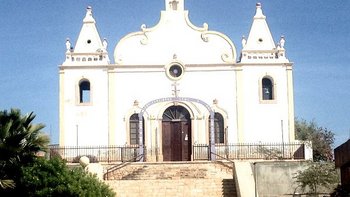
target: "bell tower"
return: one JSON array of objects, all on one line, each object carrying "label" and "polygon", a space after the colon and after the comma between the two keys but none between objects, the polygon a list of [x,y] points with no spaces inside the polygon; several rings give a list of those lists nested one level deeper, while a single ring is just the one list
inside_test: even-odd
[{"label": "bell tower", "polygon": [[[249,34],[247,38],[243,36],[242,41],[242,46],[241,57],[239,61],[240,71],[237,75],[241,79],[237,81],[238,106],[238,120],[239,134],[241,141],[247,141],[249,139],[258,139],[263,141],[288,142],[294,141],[294,107],[293,92],[292,63],[285,57],[285,38],[282,36],[279,42],[275,43],[267,22],[266,17],[263,12],[261,3],[256,3],[256,11]],[[257,124],[250,124],[253,119]],[[250,131],[260,131],[255,133]]]},{"label": "bell tower", "polygon": [[[108,145],[107,111],[108,85],[107,69],[110,62],[108,56],[106,39],[102,40],[97,29],[95,20],[92,14],[92,9],[89,5],[86,10],[86,14],[84,18],[80,33],[74,47],[69,38],[66,42],[65,62],[59,67],[59,87],[60,101],[59,105],[60,117],[59,121],[60,133],[60,140],[59,144],[62,146],[78,146],[91,145],[95,143],[104,145]],[[101,132],[97,137],[91,132],[94,130],[99,130],[96,125],[102,126]]]}]

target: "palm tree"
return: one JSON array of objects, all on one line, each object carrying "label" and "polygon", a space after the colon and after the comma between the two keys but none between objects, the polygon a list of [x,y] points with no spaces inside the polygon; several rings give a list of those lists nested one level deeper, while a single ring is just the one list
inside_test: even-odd
[{"label": "palm tree", "polygon": [[49,140],[48,136],[44,135],[41,130],[44,128],[44,124],[33,124],[32,122],[35,116],[32,112],[26,115],[21,115],[21,111],[18,109],[11,109],[10,112],[5,110],[0,112],[0,188],[10,188],[14,186],[12,179],[16,178],[16,173],[18,173],[20,166],[26,165],[32,162],[36,155],[40,151],[46,151]]}]

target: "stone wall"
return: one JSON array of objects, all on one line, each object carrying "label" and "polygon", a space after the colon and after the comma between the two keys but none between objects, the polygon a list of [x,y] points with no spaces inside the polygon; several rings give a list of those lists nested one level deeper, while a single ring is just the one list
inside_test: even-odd
[{"label": "stone wall", "polygon": [[268,197],[291,196],[295,191],[300,193],[300,188],[297,188],[297,184],[294,183],[295,179],[292,178],[296,176],[296,174],[299,170],[303,170],[307,168],[307,161],[275,161],[271,162],[256,162],[251,164],[256,182],[256,187],[259,197]]}]

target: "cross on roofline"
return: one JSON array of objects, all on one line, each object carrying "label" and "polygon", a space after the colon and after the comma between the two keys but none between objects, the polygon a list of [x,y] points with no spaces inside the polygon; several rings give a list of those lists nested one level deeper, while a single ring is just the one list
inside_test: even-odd
[{"label": "cross on roofline", "polygon": [[173,10],[177,10],[177,7],[179,2],[176,0],[175,0],[171,2],[170,1],[171,7]]}]

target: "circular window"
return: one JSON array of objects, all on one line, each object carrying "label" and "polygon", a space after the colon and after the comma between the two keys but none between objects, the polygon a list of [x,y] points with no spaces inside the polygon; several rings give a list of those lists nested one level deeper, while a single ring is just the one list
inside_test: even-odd
[{"label": "circular window", "polygon": [[169,73],[172,77],[176,78],[181,76],[183,71],[182,72],[182,67],[176,64],[174,65],[172,65],[169,69]]},{"label": "circular window", "polygon": [[88,41],[87,39],[87,43],[90,44],[91,42],[90,38]]},{"label": "circular window", "polygon": [[168,77],[173,80],[178,80],[182,77],[184,73],[184,69],[182,65],[178,63],[173,63],[168,66],[167,72],[166,72]]}]

